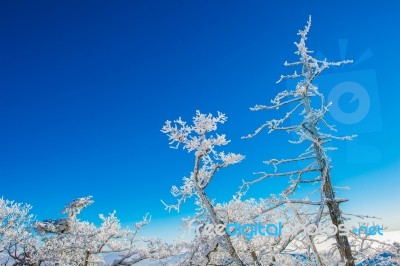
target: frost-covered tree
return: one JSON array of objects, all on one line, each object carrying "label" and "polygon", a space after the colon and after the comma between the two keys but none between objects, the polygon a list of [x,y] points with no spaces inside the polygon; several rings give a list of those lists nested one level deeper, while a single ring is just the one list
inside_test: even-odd
[{"label": "frost-covered tree", "polygon": [[[191,125],[179,118],[173,122],[167,120],[161,131],[169,137],[171,147],[178,148],[180,145],[189,152],[194,152],[194,164],[193,169],[189,176],[183,178],[183,184],[179,187],[173,186],[171,190],[172,195],[178,199],[177,205],[168,205],[163,202],[167,210],[175,209],[179,211],[180,206],[185,200],[194,196],[196,197],[196,203],[200,208],[199,212],[205,215],[207,220],[215,226],[226,223],[220,217],[216,211],[211,199],[207,195],[205,190],[209,186],[217,171],[228,166],[238,163],[243,160],[244,156],[233,153],[226,153],[222,151],[217,151],[218,146],[226,146],[229,142],[226,138],[225,134],[214,133],[217,129],[218,124],[222,124],[226,122],[227,118],[225,114],[219,112],[215,117],[210,114],[203,114],[199,111],[196,111],[196,115],[193,119],[193,124]],[[229,236],[225,235],[217,239],[218,246],[223,248],[230,256],[233,262],[239,265],[245,265],[237,253]]]},{"label": "frost-covered tree", "polygon": [[143,220],[137,223],[131,228],[122,228],[120,223],[114,212],[107,216],[99,215],[101,222],[99,226],[87,221],[82,221],[77,217],[83,209],[93,203],[91,196],[75,199],[64,207],[61,213],[66,214],[67,218],[39,221],[35,221],[33,215],[29,214],[31,206],[17,203],[0,198],[0,265],[30,265],[34,266],[59,265],[100,265],[105,263],[105,256],[108,255],[107,265],[132,265],[145,259],[156,261],[175,255],[174,250],[181,250],[174,245],[166,243],[160,239],[152,238],[147,239],[138,237],[137,233],[151,221],[149,215],[144,216]]},{"label": "frost-covered tree", "polygon": [[31,207],[30,205],[18,203],[0,198],[0,263],[4,264],[25,265],[34,265],[36,258],[36,249],[38,242],[33,236],[31,226],[34,219],[33,215],[30,213]]},{"label": "frost-covered tree", "polygon": [[67,215],[65,219],[47,220],[35,224],[36,230],[43,236],[41,240],[43,244],[40,248],[40,260],[42,264],[49,265],[59,264],[60,265],[98,265],[104,262],[104,254],[114,253],[116,258],[112,265],[130,265],[134,263],[151,257],[145,248],[139,247],[136,236],[138,231],[144,226],[150,222],[149,216],[147,214],[141,222],[136,223],[133,230],[127,228],[123,229],[114,212],[107,216],[103,215],[99,215],[102,224],[98,227],[93,224],[86,221],[80,221],[77,216],[86,207],[94,203],[90,195],[89,197],[79,198],[67,204],[61,212]]},{"label": "frost-covered tree", "polygon": [[[254,134],[247,136],[252,137],[267,128],[269,133],[276,131],[284,131],[297,134],[298,139],[290,142],[294,144],[307,144],[306,151],[296,158],[286,159],[275,159],[265,162],[273,165],[276,173],[262,173],[258,179],[242,184],[245,188],[266,178],[287,176],[291,178],[291,185],[281,194],[284,200],[282,204],[290,205],[304,204],[318,207],[318,212],[314,219],[314,223],[318,225],[326,207],[329,213],[332,222],[338,229],[345,222],[339,205],[346,200],[336,197],[332,184],[331,171],[331,161],[327,153],[335,148],[326,146],[334,139],[351,140],[354,136],[340,137],[324,130],[336,131],[334,127],[328,124],[325,117],[331,103],[326,103],[324,96],[313,82],[322,71],[330,67],[345,64],[352,61],[330,62],[314,58],[311,51],[306,46],[307,35],[311,26],[311,16],[304,30],[299,31],[300,41],[295,44],[298,50],[294,53],[299,56],[299,60],[291,63],[285,62],[285,66],[299,67],[300,71],[290,75],[282,75],[278,82],[287,79],[300,79],[294,89],[282,91],[271,101],[272,105],[257,105],[250,109],[256,111],[274,109],[276,110],[288,106],[289,110],[282,118],[269,120],[257,129]],[[294,200],[289,197],[302,185],[307,183],[312,184],[319,184],[319,190],[312,193],[319,193],[319,200],[315,201],[307,200]],[[348,265],[355,265],[349,242],[347,236],[341,236],[338,231],[335,236],[338,250],[343,261]],[[279,165],[299,162],[307,162],[307,167],[286,172],[276,172]],[[300,117],[301,121],[297,124],[288,124],[288,120],[296,116]],[[315,177],[310,177],[309,173],[317,173]]]}]

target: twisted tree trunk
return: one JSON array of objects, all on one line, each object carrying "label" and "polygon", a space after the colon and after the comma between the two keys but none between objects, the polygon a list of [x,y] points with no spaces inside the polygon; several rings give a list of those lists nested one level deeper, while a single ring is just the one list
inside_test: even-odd
[{"label": "twisted tree trunk", "polygon": [[[199,167],[200,165],[201,155],[197,155],[199,156],[196,156],[194,172],[194,176],[196,191],[197,194],[205,206],[207,210],[214,225],[223,224],[223,221],[218,217],[216,212],[204,190],[199,183],[198,176]],[[236,264],[241,266],[245,266],[244,262],[241,260],[236,251],[230,238],[227,234],[223,234],[224,242],[225,242],[223,246],[231,256],[233,260]]]}]

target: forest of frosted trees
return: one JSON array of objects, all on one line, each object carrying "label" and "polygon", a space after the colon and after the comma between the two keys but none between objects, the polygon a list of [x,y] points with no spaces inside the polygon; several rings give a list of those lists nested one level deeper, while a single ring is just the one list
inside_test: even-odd
[{"label": "forest of frosted trees", "polygon": [[[352,63],[348,61],[332,62],[314,58],[306,43],[311,24],[311,17],[304,28],[298,32],[298,40],[295,44],[297,61],[283,63],[290,71],[278,78],[278,82],[288,79],[295,79],[298,85],[280,92],[267,104],[258,104],[250,109],[256,111],[273,112],[276,118],[248,130],[250,134],[242,138],[269,138],[258,134],[264,131],[272,134],[277,131],[287,132],[289,143],[280,145],[299,145],[305,150],[295,158],[282,157],[266,160],[265,172],[259,172],[253,180],[243,180],[229,202],[217,202],[208,196],[207,188],[213,186],[216,173],[245,159],[245,155],[225,151],[230,142],[228,136],[218,130],[218,126],[227,122],[228,118],[224,113],[206,114],[196,110],[192,121],[185,121],[180,118],[172,121],[167,120],[161,130],[168,137],[170,148],[186,150],[193,160],[192,171],[183,174],[182,183],[172,187],[171,192],[177,202],[162,202],[168,212],[179,212],[181,204],[189,204],[186,200],[190,198],[194,199],[193,216],[182,221],[184,227],[188,230],[195,228],[195,233],[191,239],[178,238],[172,243],[156,237],[139,237],[138,232],[152,220],[149,213],[133,226],[124,228],[114,213],[99,215],[100,224],[81,220],[79,215],[94,202],[91,196],[76,199],[67,204],[61,211],[65,218],[38,221],[31,212],[31,205],[0,198],[0,265],[147,265],[250,265],[400,265],[400,243],[386,242],[370,236],[379,233],[380,228],[368,214],[363,215],[343,213],[341,205],[350,199],[338,198],[335,183],[335,176],[331,174],[332,162],[329,154],[335,151],[335,141],[351,141],[357,135],[343,136],[325,119],[331,105],[314,82],[318,75],[332,67]],[[273,178],[286,178],[288,186],[284,189],[258,199],[247,197],[248,191],[255,186],[268,186]],[[360,220],[360,227],[370,229],[359,233],[347,225],[351,219]],[[281,225],[280,230],[291,233],[279,234],[261,225]],[[265,230],[254,235],[255,228]]]}]

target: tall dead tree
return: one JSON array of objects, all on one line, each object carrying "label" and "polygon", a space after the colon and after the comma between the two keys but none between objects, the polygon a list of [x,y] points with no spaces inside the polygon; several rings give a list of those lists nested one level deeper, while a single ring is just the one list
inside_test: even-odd
[{"label": "tall dead tree", "polygon": [[[261,173],[260,177],[252,182],[243,182],[242,189],[267,178],[284,176],[295,177],[288,188],[283,191],[282,195],[284,200],[276,206],[286,205],[293,206],[297,204],[303,204],[320,207],[314,223],[318,225],[324,212],[324,208],[327,208],[332,224],[339,228],[344,222],[339,204],[347,200],[337,198],[332,186],[330,158],[328,157],[327,152],[336,148],[326,146],[334,139],[349,140],[356,136],[339,137],[328,133],[323,133],[322,127],[332,131],[337,130],[326,122],[325,117],[331,104],[325,102],[325,98],[313,82],[321,72],[332,66],[338,66],[352,62],[348,60],[337,62],[329,62],[325,59],[320,61],[312,56],[313,51],[308,50],[306,45],[307,35],[311,26],[311,16],[304,30],[299,30],[300,41],[295,44],[297,48],[295,54],[299,56],[299,60],[291,63],[285,62],[285,66],[301,67],[300,74],[296,71],[290,75],[282,75],[277,83],[287,79],[300,79],[293,90],[285,90],[277,94],[271,105],[257,105],[250,109],[254,111],[273,109],[277,110],[285,106],[290,108],[283,118],[270,120],[261,125],[256,131],[244,138],[250,138],[256,135],[264,129],[269,129],[269,133],[276,131],[284,131],[297,134],[298,140],[288,142],[295,144],[309,143],[306,151],[298,157],[290,159],[270,160],[265,163],[274,165],[275,173]],[[302,183],[320,184],[319,201],[312,201],[307,199],[295,200],[289,198]],[[342,260],[345,264],[350,266],[355,264],[347,236],[340,235],[338,230],[335,235],[338,250]],[[299,170],[284,172],[276,172],[279,164],[285,164],[293,162],[307,162],[308,166]],[[301,122],[294,125],[287,122],[296,115],[300,116]],[[306,177],[315,172],[320,174],[312,179]],[[318,106],[311,100],[318,99]]]}]

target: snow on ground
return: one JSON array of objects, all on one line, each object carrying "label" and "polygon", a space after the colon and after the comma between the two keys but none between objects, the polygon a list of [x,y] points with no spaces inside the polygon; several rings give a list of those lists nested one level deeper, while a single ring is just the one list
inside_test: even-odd
[{"label": "snow on ground", "polygon": [[373,236],[374,239],[379,240],[394,242],[399,242],[400,244],[400,231],[383,231],[383,235],[381,236]]},{"label": "snow on ground", "polygon": [[[369,237],[375,240],[392,244],[394,242],[399,242],[400,244],[400,231],[383,231],[383,235],[379,235],[371,236]],[[335,244],[335,240],[336,239],[332,238],[328,241],[322,243],[318,243],[318,237],[316,237],[316,246],[319,251],[323,251],[328,250],[332,247],[331,246]]]}]

